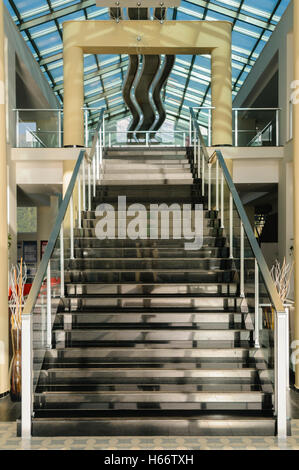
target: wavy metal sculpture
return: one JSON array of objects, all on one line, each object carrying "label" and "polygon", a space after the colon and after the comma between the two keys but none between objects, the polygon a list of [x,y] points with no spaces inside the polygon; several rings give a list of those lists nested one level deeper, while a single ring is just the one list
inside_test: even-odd
[{"label": "wavy metal sculpture", "polygon": [[[161,93],[162,89],[166,82],[173,67],[175,56],[167,55],[161,68],[161,56],[157,55],[145,55],[141,56],[135,55],[130,55],[128,68],[122,91],[124,101],[132,115],[132,119],[128,128],[128,140],[134,139],[134,131],[144,131],[153,130],[152,138],[166,119],[166,112],[162,102]],[[134,8],[127,8],[127,13],[130,20],[149,20],[149,8]],[[117,21],[122,19],[122,9],[118,7],[114,7],[109,9],[110,18]],[[161,21],[165,21],[167,9],[164,7],[154,8],[154,17]],[[139,138],[144,139],[146,134],[138,134]],[[138,67],[142,61],[142,67],[141,72]],[[131,92],[135,84],[135,93]],[[150,91],[152,87],[152,99],[150,96]]]},{"label": "wavy metal sculpture", "polygon": [[[138,82],[135,88],[135,97],[136,101],[142,112],[142,118],[136,130],[139,131],[146,131],[150,129],[153,125],[156,119],[156,113],[150,99],[150,89],[153,83],[160,66],[161,61],[161,57],[158,55],[143,55],[143,64],[141,73],[140,73]],[[143,133],[138,136],[143,139],[144,137]]]},{"label": "wavy metal sculpture", "polygon": [[155,105],[157,109],[159,116],[155,122],[151,130],[155,131],[151,136],[152,137],[154,136],[156,131],[160,128],[164,122],[166,118],[166,113],[165,108],[162,101],[161,93],[162,89],[166,82],[170,74],[174,64],[175,60],[175,55],[166,55],[162,68],[156,83],[154,85],[152,97]]},{"label": "wavy metal sculpture", "polygon": [[[138,71],[139,61],[139,55],[130,55],[129,58],[129,63],[127,72],[122,92],[124,100],[132,115],[132,119],[128,129],[129,133],[130,132],[135,130],[140,120],[140,116],[139,111],[132,97],[131,93],[132,87]],[[129,141],[132,137],[132,134],[128,134]]]}]

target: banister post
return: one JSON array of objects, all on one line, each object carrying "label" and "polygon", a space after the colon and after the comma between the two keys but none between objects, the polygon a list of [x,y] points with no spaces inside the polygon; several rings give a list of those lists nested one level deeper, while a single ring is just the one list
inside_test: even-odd
[{"label": "banister post", "polygon": [[275,365],[275,376],[276,400],[277,428],[277,434],[278,438],[285,439],[287,436],[287,391],[286,368],[288,362],[287,358],[289,353],[286,342],[288,327],[287,320],[288,316],[285,310],[280,312],[276,312],[275,347],[276,352],[275,357],[276,364]]},{"label": "banister post", "polygon": [[32,314],[22,315],[22,326],[21,349],[21,437],[27,439],[31,438],[33,402],[32,404],[33,396],[33,365],[32,342]]}]

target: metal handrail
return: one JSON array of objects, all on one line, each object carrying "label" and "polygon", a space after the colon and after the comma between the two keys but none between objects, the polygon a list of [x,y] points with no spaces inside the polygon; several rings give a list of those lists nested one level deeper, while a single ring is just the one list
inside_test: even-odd
[{"label": "metal handrail", "polygon": [[26,127],[26,131],[27,131],[31,134],[34,139],[42,145],[42,147],[46,148],[46,146],[42,141],[34,132],[35,131],[33,131]]},{"label": "metal handrail", "polygon": [[54,226],[51,233],[45,252],[40,263],[36,274],[29,294],[23,310],[22,315],[30,315],[33,311],[34,306],[47,271],[48,264],[53,253],[58,236],[59,236],[61,227],[67,211],[72,194],[74,189],[81,164],[84,157],[89,163],[94,155],[100,129],[102,124],[102,120],[104,111],[102,110],[100,114],[100,118],[97,127],[97,131],[93,138],[93,144],[89,154],[84,150],[80,151],[72,176],[65,195],[59,209]]},{"label": "metal handrail", "polygon": [[273,124],[274,120],[273,119],[267,123],[265,127],[256,134],[247,145],[248,146],[250,146],[253,141],[254,141],[265,133],[268,128]]},{"label": "metal handrail", "polygon": [[216,155],[228,186],[243,226],[260,271],[263,278],[269,295],[273,304],[274,308],[277,312],[284,312],[285,309],[274,284],[268,267],[264,257],[255,236],[247,215],[236,188],[234,184],[224,159],[221,150],[216,150],[213,154],[210,160],[211,162],[215,154]]},{"label": "metal handrail", "polygon": [[252,228],[238,193],[224,159],[221,150],[215,150],[210,158],[198,124],[197,122],[192,108],[190,108],[191,117],[197,133],[205,160],[207,164],[212,164],[215,158],[217,158],[230,192],[231,194],[246,234],[252,250],[263,278],[269,295],[274,307],[277,312],[284,312],[285,310],[276,288],[272,280],[271,275],[264,257],[258,244]]}]

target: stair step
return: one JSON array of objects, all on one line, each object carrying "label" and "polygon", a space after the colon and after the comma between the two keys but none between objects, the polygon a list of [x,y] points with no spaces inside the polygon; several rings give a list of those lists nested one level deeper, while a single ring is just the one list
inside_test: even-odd
[{"label": "stair step", "polygon": [[[178,177],[184,175],[191,176],[190,168],[190,164],[180,164],[174,163],[160,164],[157,162],[151,164],[147,163],[132,163],[128,165],[126,164],[115,163],[111,164],[112,163],[107,161],[104,165],[101,179],[106,179],[107,177],[111,177],[115,175],[124,175],[129,178],[134,177],[134,182],[141,177],[142,178],[148,175],[154,175],[164,177],[167,175]],[[193,183],[193,179],[191,183]]]},{"label": "stair step", "polygon": [[151,383],[144,383],[143,381],[140,383],[123,383],[119,382],[95,383],[85,381],[81,383],[77,381],[68,380],[68,383],[57,383],[56,378],[55,378],[52,383],[39,384],[36,393],[38,394],[50,392],[80,392],[84,394],[86,392],[116,392],[120,393],[133,392],[171,392],[185,393],[208,392],[216,392],[220,389],[224,392],[261,392],[261,385],[253,383],[224,383],[220,381],[217,383],[201,383],[201,381],[196,381],[196,383],[176,383],[170,384],[168,383],[162,384],[155,382],[153,377]]},{"label": "stair step", "polygon": [[[57,313],[54,325],[62,327],[65,329],[83,326],[85,327],[96,328],[98,324],[108,324],[114,327],[120,325],[133,324],[141,326],[153,325],[155,327],[166,325],[170,327],[185,326],[191,326],[195,324],[198,329],[225,329],[232,328],[232,325],[240,328],[245,314],[223,313],[176,313],[144,313],[143,311],[139,313],[118,313],[92,312],[86,311],[82,313],[65,311]],[[40,322],[35,321],[34,325],[37,324],[40,328]]]},{"label": "stair step", "polygon": [[[76,247],[98,248],[102,249],[107,248],[149,248],[154,249],[158,248],[169,249],[184,249],[185,239],[160,239],[156,240],[150,239],[143,239],[133,240],[128,238],[124,239],[107,239],[101,240],[95,237],[78,235],[74,241]],[[224,248],[225,244],[226,238],[221,236],[205,236],[203,239],[202,249],[211,247],[214,248]],[[191,253],[199,250],[187,250]],[[65,239],[65,243],[69,242],[69,239]],[[59,246],[59,241],[56,245]]]},{"label": "stair step", "polygon": [[94,296],[68,296],[65,300],[65,306],[69,300],[69,309],[76,310],[96,309],[97,308],[101,309],[109,307],[122,308],[161,308],[165,307],[176,308],[176,307],[197,309],[213,310],[217,309],[222,310],[226,310],[229,308],[234,310],[241,306],[242,300],[234,297],[224,296],[198,296],[198,294],[191,294],[176,296],[170,296],[165,294],[155,295],[145,295],[113,294],[107,295],[106,294]]},{"label": "stair step", "polygon": [[219,390],[216,392],[158,392],[146,392],[142,391],[136,392],[115,392],[111,391],[95,392],[74,392],[70,391],[66,392],[44,392],[41,394],[35,393],[35,406],[38,408],[45,407],[48,409],[93,409],[103,410],[107,409],[124,410],[136,409],[141,410],[155,409],[170,410],[198,410],[202,409],[207,410],[245,410],[250,409],[255,410],[272,409],[272,394],[257,391],[229,392]]},{"label": "stair step", "polygon": [[[162,229],[162,221],[165,217],[169,222],[169,234],[171,234],[172,236],[173,226],[174,225],[176,231],[179,232],[178,228],[180,228],[181,224],[181,213],[179,212],[174,214],[174,216],[169,216],[169,212],[165,213],[162,212],[160,221],[160,215],[158,220],[158,214],[144,212],[137,218],[145,223],[150,223],[152,229]],[[128,215],[125,213],[120,214],[119,212],[114,211],[115,228],[118,229],[119,226],[123,226],[128,227],[135,215]],[[221,223],[219,219],[215,219],[203,218],[203,222],[202,225],[204,229],[203,234],[209,233],[210,229],[221,229]],[[82,229],[92,229],[96,227],[98,223],[102,220],[106,220],[106,214],[90,219],[86,218],[82,219]],[[193,211],[191,211],[189,217],[193,223],[195,219],[198,215]],[[183,227],[180,231],[181,234],[183,239]]]},{"label": "stair step", "polygon": [[[119,259],[136,258],[161,259],[190,259],[197,258],[195,259],[216,258],[228,258],[229,253],[228,251],[228,247],[218,248],[202,248],[199,250],[186,250],[183,248],[172,248],[154,247],[150,248],[145,247],[125,248],[115,248],[111,247],[103,248],[75,248],[75,258],[100,258],[105,259],[114,258]],[[60,257],[59,249],[57,249],[53,256]]]},{"label": "stair step", "polygon": [[132,179],[138,178],[138,184],[141,186],[157,184],[164,185],[168,184],[181,186],[184,185],[188,185],[192,184],[193,180],[192,175],[187,174],[185,175],[180,175],[166,174],[162,176],[153,174],[143,175],[132,175],[128,174],[124,175],[112,175],[112,176],[105,174],[100,182],[102,186],[110,185],[109,186],[116,185],[114,186],[124,185],[126,181],[129,187],[132,183]]},{"label": "stair step", "polygon": [[[68,281],[74,283],[82,282],[83,283],[109,283],[113,282],[118,283],[134,283],[139,280],[142,283],[164,282],[169,284],[181,282],[183,285],[187,282],[208,283],[232,283],[235,277],[233,272],[229,270],[215,270],[211,271],[199,270],[181,270],[145,269],[137,271],[133,269],[122,269],[119,267],[103,269],[80,269],[80,267],[76,269],[69,269],[67,273]],[[200,294],[180,294],[181,300],[188,295],[191,297],[198,297]],[[202,297],[212,295],[211,294],[202,294]],[[148,294],[138,294],[146,297],[148,297]],[[166,294],[158,294],[161,296]]]},{"label": "stair step", "polygon": [[253,348],[236,347],[232,348],[207,348],[203,349],[195,348],[161,348],[149,345],[139,349],[136,344],[136,347],[107,347],[61,348],[59,351],[54,349],[46,351],[45,360],[56,359],[62,360],[75,359],[94,359],[102,361],[106,363],[113,362],[119,362],[119,364],[134,362],[140,363],[161,361],[161,366],[164,362],[168,363],[176,361],[176,367],[180,367],[180,360],[184,364],[197,361],[202,362],[218,363],[219,360],[225,363],[232,362],[242,362],[252,358],[252,363],[265,361],[260,350]]},{"label": "stair step", "polygon": [[180,370],[175,368],[167,369],[149,369],[136,369],[121,367],[111,369],[107,368],[97,368],[75,369],[68,368],[64,369],[60,368],[51,368],[43,372],[42,380],[49,380],[53,383],[64,383],[65,380],[86,381],[95,381],[98,383],[115,383],[121,383],[120,381],[128,380],[140,383],[145,383],[155,381],[159,383],[171,383],[172,379],[176,383],[183,383],[183,381],[194,380],[194,383],[214,383],[217,381],[231,383],[249,383],[256,382],[257,376],[257,370],[253,368],[243,369],[206,369],[202,370],[200,369]]},{"label": "stair step", "polygon": [[[33,436],[41,436],[45,437],[54,436],[162,436],[251,436],[271,436],[275,435],[276,421],[274,418],[240,416],[236,417],[219,416],[209,417],[202,416],[196,417],[180,416],[174,417],[164,416],[148,417],[140,416],[140,412],[138,411],[139,416],[133,417],[128,416],[120,417],[110,416],[107,418],[100,417],[96,418],[62,416],[62,418],[56,417],[33,418],[32,427],[32,432]],[[20,423],[18,423],[18,435],[20,435]]]},{"label": "stair step", "polygon": [[[149,222],[144,233],[140,228],[137,239],[146,239],[150,238],[154,242],[158,239],[162,238],[170,240],[175,238],[180,240],[184,243],[190,243],[194,241],[194,234],[190,232],[191,239],[186,237],[183,231],[183,227],[180,231],[177,229],[173,229],[172,225],[170,225],[169,230],[165,233],[163,227],[159,226],[153,226],[152,230],[154,230],[155,238],[151,237],[150,231],[150,227]],[[74,228],[74,237],[88,237],[86,238],[94,237],[98,238],[96,230],[101,230],[98,234],[105,236],[107,230],[105,228],[105,233],[101,228],[101,224],[98,229],[97,224],[92,222],[90,228]],[[204,242],[204,237],[223,237],[223,228],[218,228],[202,226],[197,233],[201,238],[201,243],[197,250],[201,248]],[[108,238],[119,239],[117,238],[123,239],[124,235],[118,236],[118,225],[116,222],[113,229],[113,232],[111,236],[106,236]],[[126,238],[131,239],[128,235],[126,235]],[[84,226],[84,220],[83,223]]]}]

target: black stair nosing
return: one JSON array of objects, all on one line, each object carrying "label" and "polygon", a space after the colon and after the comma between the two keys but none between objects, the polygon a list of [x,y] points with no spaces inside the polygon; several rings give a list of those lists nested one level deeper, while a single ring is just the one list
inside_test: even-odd
[{"label": "black stair nosing", "polygon": [[[147,268],[140,267],[135,269],[131,268],[113,267],[94,267],[96,268],[73,267],[69,266],[66,273],[72,273],[77,272],[89,274],[104,273],[137,273],[163,274],[170,274],[176,275],[181,274],[183,275],[189,273],[204,275],[208,277],[212,276],[216,274],[220,275],[221,273],[226,274],[232,272],[233,275],[239,271],[230,269],[228,267],[218,268],[210,267],[206,269],[204,268],[183,268],[179,267],[167,268],[161,268],[157,267]],[[123,264],[120,260],[118,264]]]},{"label": "black stair nosing", "polygon": [[164,298],[169,298],[173,299],[178,298],[186,298],[184,299],[193,298],[200,298],[205,299],[210,298],[215,301],[215,298],[232,300],[233,299],[242,301],[242,298],[236,297],[236,294],[232,294],[230,295],[226,293],[222,295],[218,293],[214,295],[209,293],[205,294],[190,293],[186,294],[148,294],[144,293],[138,294],[112,294],[108,293],[106,294],[71,294],[65,295],[65,299],[72,298],[85,299],[100,298],[112,298],[110,299],[118,298],[122,298],[126,299],[128,298],[147,299],[151,298],[155,299]]},{"label": "black stair nosing", "polygon": [[[204,286],[209,286],[212,284],[209,282],[201,282],[191,281],[181,282],[175,281],[172,283],[168,282],[156,281],[149,281],[147,282],[143,280],[139,282],[135,281],[127,281],[119,282],[121,281],[112,282],[106,281],[108,282],[102,281],[103,282],[97,281],[92,281],[88,282],[84,281],[80,282],[81,281],[65,281],[65,285],[73,286],[76,285],[86,286],[89,285],[96,286],[94,285],[118,286],[147,286],[145,287],[154,286],[166,286],[164,287],[172,286],[170,287],[177,286],[195,286],[199,287]],[[217,287],[222,286],[228,287],[229,286],[238,286],[238,282],[234,281],[225,281],[221,282],[213,282],[212,285]]]},{"label": "black stair nosing", "polygon": [[[71,260],[72,261],[114,261],[125,262],[130,261],[143,262],[151,262],[168,261],[166,262],[175,261],[198,261],[207,263],[209,261],[215,261],[219,262],[219,260],[226,262],[230,262],[238,260],[240,258],[235,258],[233,259],[227,256],[225,257],[211,257],[205,258],[197,257],[199,258],[194,257],[190,258],[190,257],[183,258],[185,257],[175,258],[176,257],[168,258],[157,258],[151,257],[145,256],[147,257],[124,257],[126,258],[114,257],[116,258],[110,257],[106,258],[102,257],[97,258],[93,257],[92,258],[84,257],[77,257]],[[136,248],[141,250],[141,247]],[[256,258],[252,258],[253,261]],[[246,257],[246,262],[248,259]]]}]

